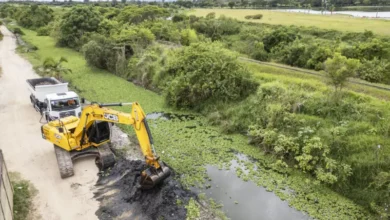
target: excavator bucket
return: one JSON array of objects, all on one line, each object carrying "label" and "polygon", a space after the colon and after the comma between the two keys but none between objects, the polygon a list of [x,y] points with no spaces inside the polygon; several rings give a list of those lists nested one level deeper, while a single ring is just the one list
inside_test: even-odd
[{"label": "excavator bucket", "polygon": [[141,177],[140,184],[142,189],[150,189],[154,187],[156,185],[160,183],[164,180],[170,176],[171,172],[169,168],[169,167],[163,165],[158,169],[151,167],[145,170],[141,173]]}]

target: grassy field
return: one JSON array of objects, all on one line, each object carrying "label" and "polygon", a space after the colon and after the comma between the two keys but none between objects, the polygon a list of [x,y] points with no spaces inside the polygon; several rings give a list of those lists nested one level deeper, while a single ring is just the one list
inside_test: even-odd
[{"label": "grassy field", "polygon": [[326,29],[332,29],[340,31],[357,32],[362,32],[366,30],[369,30],[377,34],[384,35],[390,35],[390,28],[384,28],[386,27],[390,27],[390,21],[386,20],[379,20],[349,17],[344,15],[336,15],[328,16],[297,13],[280,12],[264,10],[228,9],[196,9],[188,13],[198,16],[205,16],[211,12],[215,12],[217,16],[223,15],[235,18],[242,21],[249,21],[244,17],[248,15],[263,14],[263,18],[260,20],[249,20],[255,22],[279,25],[313,26]]},{"label": "grassy field", "polygon": [[[247,174],[240,176],[244,179],[249,180],[274,192],[281,198],[297,209],[305,211],[317,219],[324,219],[337,218],[346,219],[352,216],[358,217],[369,216],[364,209],[322,185],[310,184],[312,178],[301,172],[292,169],[290,175],[286,176],[271,169],[274,159],[267,156],[255,146],[249,145],[247,137],[238,134],[234,135],[222,134],[219,127],[210,126],[207,118],[200,116],[193,120],[183,120],[180,115],[170,120],[156,120],[150,121],[151,129],[154,136],[157,152],[161,152],[162,160],[168,163],[177,173],[181,174],[180,179],[183,184],[188,187],[199,183],[205,183],[206,179],[205,165],[208,164],[220,167],[229,167],[232,159],[236,158],[236,152],[251,156],[256,161],[252,163],[240,162],[244,168],[251,171]],[[38,37],[35,32],[24,29],[25,34],[24,39],[39,48],[36,52],[24,54],[30,62],[36,65],[41,63],[44,58],[52,56],[57,59],[62,55],[70,61],[65,65],[74,72],[63,77],[76,87],[81,95],[92,101],[107,102],[133,101],[138,100],[147,113],[173,110],[165,106],[163,97],[157,94],[134,85],[121,78],[102,70],[92,68],[87,65],[82,54],[70,49],[55,47],[55,40],[49,37]],[[272,73],[260,73],[265,70],[259,69],[255,71],[256,77],[271,77]],[[318,87],[325,87],[323,83],[312,79],[307,79],[306,84],[318,83]],[[317,203],[310,202],[307,197],[312,195],[318,199]],[[296,194],[289,194],[285,189],[292,189]],[[125,127],[126,132],[132,133],[132,129]],[[190,112],[180,112],[180,114],[193,114]],[[281,75],[278,79],[283,79],[286,75]],[[301,83],[301,79],[297,78],[297,83]],[[203,151],[198,151],[201,146]],[[258,168],[254,169],[255,164]],[[339,205],[334,206],[335,202]]]},{"label": "grassy field", "polygon": [[[310,84],[314,86],[320,90],[325,90],[327,85],[329,85],[329,79],[321,76],[304,73],[299,71],[309,71],[307,70],[288,66],[280,64],[273,63],[274,66],[264,65],[259,63],[255,63],[242,60],[242,61],[253,73],[256,78],[262,80],[262,79],[283,81],[281,82],[286,83],[306,83]],[[390,101],[390,91],[388,91],[376,88],[351,83],[347,83],[344,88],[348,90],[366,96],[371,96],[383,100]],[[389,85],[370,83],[362,80],[356,79],[350,79],[356,82],[361,82],[367,84],[381,87],[390,89]],[[285,67],[297,70],[296,71],[283,68]],[[311,71],[317,74],[321,72]]]}]

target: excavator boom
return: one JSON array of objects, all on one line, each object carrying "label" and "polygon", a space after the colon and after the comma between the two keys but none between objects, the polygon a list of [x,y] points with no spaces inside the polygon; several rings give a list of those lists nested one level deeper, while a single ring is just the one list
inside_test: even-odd
[{"label": "excavator boom", "polygon": [[[110,141],[110,134],[109,123],[116,123],[130,125],[134,128],[137,137],[148,168],[141,173],[141,187],[145,189],[152,188],[170,175],[170,169],[164,163],[160,161],[154,149],[154,142],[147,122],[145,113],[137,102],[131,103],[91,104],[84,107],[80,118],[72,116],[52,121],[42,126],[42,137],[50,142],[54,144],[62,178],[73,175],[73,164],[71,173],[67,166],[65,169],[63,164],[70,164],[60,161],[71,161],[81,155],[93,155],[97,156],[96,162],[100,169],[104,169],[114,164],[115,160],[113,154],[105,144]],[[123,106],[126,105],[132,105],[131,113],[126,113],[107,108],[113,106]]]}]

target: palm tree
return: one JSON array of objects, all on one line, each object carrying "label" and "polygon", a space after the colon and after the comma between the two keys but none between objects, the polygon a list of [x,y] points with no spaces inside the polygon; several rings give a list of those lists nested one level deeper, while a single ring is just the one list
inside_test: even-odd
[{"label": "palm tree", "polygon": [[70,73],[73,72],[69,69],[62,66],[63,61],[64,62],[68,62],[66,58],[62,57],[57,61],[56,61],[52,58],[50,57],[45,59],[42,65],[35,68],[37,72],[41,75],[52,77],[54,77],[60,80],[61,80],[61,75]]}]

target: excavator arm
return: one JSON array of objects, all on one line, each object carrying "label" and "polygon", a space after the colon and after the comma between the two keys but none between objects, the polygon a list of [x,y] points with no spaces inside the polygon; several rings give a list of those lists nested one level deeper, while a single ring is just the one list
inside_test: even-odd
[{"label": "excavator arm", "polygon": [[[146,116],[140,105],[136,102],[132,103],[92,104],[84,107],[80,119],[73,116],[50,122],[42,127],[42,134],[44,138],[52,142],[57,146],[69,151],[76,151],[83,152],[92,147],[98,148],[109,141],[109,135],[102,138],[97,138],[98,133],[103,131],[96,131],[92,129],[99,126],[96,124],[103,122],[131,125],[134,129],[137,137],[148,168],[141,173],[141,186],[146,189],[151,188],[157,183],[170,176],[170,170],[164,163],[160,161],[154,149],[152,136],[148,124],[146,120]],[[106,107],[119,106],[124,106],[131,105],[131,113],[120,112]]]}]

